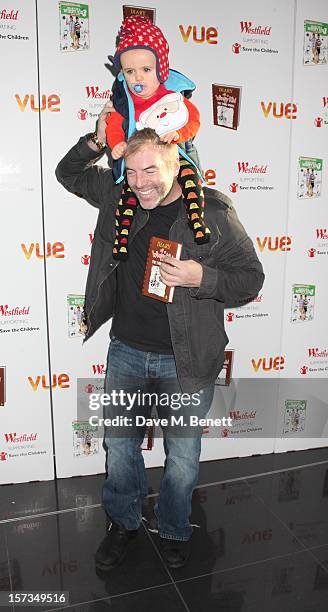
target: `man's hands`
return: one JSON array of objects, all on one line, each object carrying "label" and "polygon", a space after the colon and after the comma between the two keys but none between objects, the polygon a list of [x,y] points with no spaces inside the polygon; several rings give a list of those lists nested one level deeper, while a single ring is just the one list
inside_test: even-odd
[{"label": "man's hands", "polygon": [[122,157],[127,147],[127,143],[124,141],[121,142],[114,146],[111,152],[112,156],[113,159],[116,160]]},{"label": "man's hands", "polygon": [[160,273],[161,279],[167,286],[172,287],[179,286],[191,288],[194,287],[200,287],[203,275],[203,269],[200,263],[193,260],[178,260],[172,257],[166,256],[162,259],[160,266]]},{"label": "man's hands", "polygon": [[106,120],[109,113],[115,111],[114,107],[111,101],[108,101],[103,108],[98,118],[97,123],[97,136],[100,141],[105,143],[106,141]]},{"label": "man's hands", "polygon": [[160,140],[169,144],[173,143],[171,142],[175,142],[179,139],[179,135],[177,131],[172,131],[160,136]]},{"label": "man's hands", "polygon": [[[108,101],[103,108],[98,118],[97,123],[96,131],[98,140],[102,143],[106,143],[106,119],[109,113],[115,111],[114,107],[111,101]],[[88,144],[93,151],[99,151],[98,146],[89,139]]]}]

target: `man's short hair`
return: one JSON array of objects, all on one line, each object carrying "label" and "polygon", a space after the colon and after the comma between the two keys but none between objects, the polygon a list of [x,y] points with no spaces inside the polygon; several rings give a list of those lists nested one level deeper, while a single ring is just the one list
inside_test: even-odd
[{"label": "man's short hair", "polygon": [[178,152],[177,145],[173,143],[169,144],[161,141],[161,140],[157,133],[151,128],[147,127],[139,131],[137,131],[127,140],[127,147],[124,154],[124,159],[142,149],[146,146],[149,145],[156,147],[163,156],[166,162],[173,162],[179,157]]}]

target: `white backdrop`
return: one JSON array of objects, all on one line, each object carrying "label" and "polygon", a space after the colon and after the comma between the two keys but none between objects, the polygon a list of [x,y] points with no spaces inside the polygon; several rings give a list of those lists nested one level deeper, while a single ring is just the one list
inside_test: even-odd
[{"label": "white backdrop", "polygon": [[[201,2],[180,1],[178,15],[167,9],[167,2],[157,0],[149,7],[156,9],[155,23],[164,31],[170,46],[170,66],[188,75],[198,85],[192,99],[201,111],[202,125],[196,141],[203,167],[212,178],[208,184],[230,195],[263,263],[267,279],[257,300],[241,309],[226,310],[226,330],[230,339],[228,349],[234,350],[233,381],[229,387],[217,387],[211,414],[233,416],[232,430],[216,437],[204,436],[202,460],[327,445],[327,396],[328,344],[325,311],[328,295],[325,266],[328,260],[327,161],[327,37],[324,25],[319,62],[314,64],[311,46],[304,45],[304,20],[328,24],[327,0],[304,0],[236,1],[221,7],[213,0]],[[0,14],[0,44],[3,53],[2,74],[5,85],[0,102],[3,121],[0,161],[0,187],[6,222],[2,225],[0,248],[2,265],[0,305],[0,366],[5,368],[6,397],[0,409],[0,483],[53,478],[53,437],[57,477],[104,472],[104,454],[100,440],[93,439],[90,453],[83,443],[84,424],[76,422],[76,379],[102,376],[108,349],[108,324],[82,347],[82,336],[69,337],[67,296],[83,296],[97,211],[75,196],[67,193],[55,180],[54,170],[59,160],[81,135],[93,130],[98,113],[108,97],[113,79],[105,65],[108,54],[113,54],[115,37],[123,17],[122,2],[101,0],[71,4],[73,12],[81,8],[81,47],[73,50],[67,26],[56,1],[10,0]],[[240,120],[236,131],[213,125],[212,83],[241,87]],[[306,320],[292,321],[292,286],[314,285],[314,307],[310,303]],[[300,186],[299,157],[322,160],[322,172],[317,172],[313,195],[306,196],[306,186]],[[155,439],[153,450],[144,452],[147,466],[161,465],[164,458],[160,440]],[[293,408],[286,401],[298,400],[298,419],[289,417]],[[250,389],[249,378],[257,385]]]}]

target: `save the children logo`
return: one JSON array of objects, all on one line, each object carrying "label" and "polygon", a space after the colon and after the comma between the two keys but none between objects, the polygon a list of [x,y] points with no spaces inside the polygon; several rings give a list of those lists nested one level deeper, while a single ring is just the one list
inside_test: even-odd
[{"label": "save the children logo", "polygon": [[65,258],[65,248],[63,242],[56,242],[52,243],[48,242],[47,241],[45,253],[43,250],[43,246],[39,242],[26,244],[21,242],[21,248],[24,255],[27,260],[30,260],[32,256],[37,259],[41,260],[52,257],[57,258]]},{"label": "save the children logo", "polygon": [[285,356],[274,356],[276,357],[271,356],[267,357],[267,356],[257,358],[252,358],[251,363],[254,371],[257,373],[262,370],[263,372],[278,371],[285,369]]},{"label": "save the children logo", "polygon": [[[82,265],[86,265],[85,266],[89,265],[91,258],[91,254],[85,253],[81,256],[80,262],[81,260]],[[92,245],[94,237],[94,234],[90,232],[88,235],[89,239],[89,245]]]},{"label": "save the children logo", "polygon": [[255,163],[248,160],[246,161],[236,161],[236,170],[238,174],[238,179],[230,183],[229,190],[233,193],[247,191],[269,191],[274,190],[274,186],[270,182],[271,174],[269,165],[266,163]]},{"label": "save the children logo", "polygon": [[218,44],[218,28],[210,26],[210,27],[201,26],[193,25],[183,26],[185,25],[179,25],[179,30],[181,35],[184,42],[187,43],[191,41],[195,43],[200,44],[205,42],[209,44]]},{"label": "save the children logo", "polygon": [[283,236],[267,236],[261,237],[257,236],[256,239],[257,245],[261,253],[265,250],[272,252],[280,252],[278,251],[284,252],[291,251],[292,240],[291,236],[281,235]]},{"label": "save the children logo", "polygon": [[81,120],[83,121],[87,119],[88,115],[88,111],[86,109],[82,108],[77,111],[77,117]]},{"label": "save the children logo", "polygon": [[31,94],[20,95],[16,92],[15,97],[19,109],[22,113],[27,110],[31,110],[35,112],[41,112],[47,110],[51,112],[58,112],[62,109],[60,107],[61,101],[60,96],[56,94],[52,94],[48,95],[44,94],[41,95],[39,100],[37,95]]},{"label": "save the children logo", "polygon": [[320,128],[328,125],[328,96],[322,96],[320,99],[320,108],[318,104],[318,114],[314,119],[314,123],[315,127]]},{"label": "save the children logo", "polygon": [[237,55],[250,53],[264,57],[267,54],[278,54],[279,50],[269,45],[271,40],[272,30],[272,26],[255,24],[251,21],[239,21],[240,32],[242,36],[241,41],[235,41],[232,45],[232,52]]},{"label": "save the children logo", "polygon": [[[306,373],[319,373],[327,375],[328,367],[328,348],[317,347],[308,347],[307,351],[308,363],[305,367],[307,368]],[[305,373],[301,372],[301,367],[299,372],[304,375]]]},{"label": "save the children logo", "polygon": [[0,304],[0,334],[5,334],[25,332],[29,332],[40,331],[40,327],[31,325],[35,323],[31,318],[30,305],[22,305]]},{"label": "save the children logo", "polygon": [[64,373],[58,374],[52,374],[52,379],[53,380],[49,381],[49,376],[44,374],[35,376],[28,376],[28,381],[32,388],[35,393],[39,388],[46,390],[53,389],[57,388],[64,389],[70,388],[70,378],[68,374]]},{"label": "save the children logo", "polygon": [[270,116],[271,117],[278,119],[284,118],[289,120],[293,120],[297,119],[297,115],[298,109],[296,104],[291,102],[280,102],[270,101],[266,102],[262,100],[260,104],[264,116],[267,120]]},{"label": "save the children logo", "polygon": [[307,256],[312,259],[320,258],[322,256],[328,256],[328,234],[326,228],[316,228],[315,230],[316,244],[306,249]]}]

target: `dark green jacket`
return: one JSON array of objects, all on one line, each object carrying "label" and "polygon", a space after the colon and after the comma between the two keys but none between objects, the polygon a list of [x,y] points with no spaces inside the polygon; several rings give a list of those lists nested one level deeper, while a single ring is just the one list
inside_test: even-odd
[{"label": "dark green jacket", "polygon": [[[173,304],[166,304],[179,381],[183,392],[193,393],[214,382],[224,363],[224,350],[228,340],[224,327],[224,307],[241,305],[255,298],[263,285],[264,273],[251,241],[240,222],[229,198],[216,190],[205,188],[205,220],[212,233],[209,244],[198,245],[194,242],[193,235],[187,223],[187,218],[183,203],[176,220],[170,228],[169,238],[183,244],[181,259],[192,259],[201,263],[204,272],[200,288],[192,289],[176,286]],[[113,260],[112,250],[115,233],[114,215],[121,188],[113,182],[111,170],[95,164],[100,154],[92,151],[85,136],[67,153],[56,169],[57,180],[69,191],[80,195],[99,210],[92,246],[90,266],[87,280],[85,306],[88,328],[85,340],[92,336],[99,327],[114,315],[116,298],[116,266],[125,264]],[[137,232],[141,230],[148,221],[149,213],[138,206],[130,232],[130,245]]]}]

